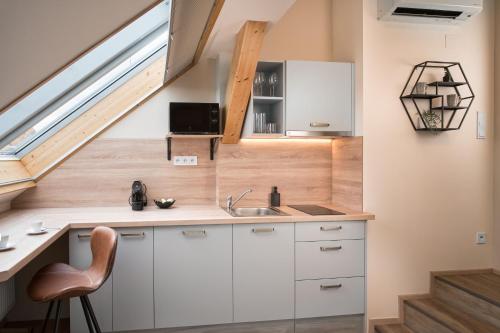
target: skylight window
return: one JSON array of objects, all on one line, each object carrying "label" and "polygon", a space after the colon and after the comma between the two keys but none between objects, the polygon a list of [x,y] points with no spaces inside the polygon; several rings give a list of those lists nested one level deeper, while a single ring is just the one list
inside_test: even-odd
[{"label": "skylight window", "polygon": [[86,54],[38,88],[9,108],[0,114],[0,156],[14,156],[21,157],[40,144],[63,126],[87,110],[134,75],[158,58],[167,54],[170,13],[170,1],[164,1]]}]

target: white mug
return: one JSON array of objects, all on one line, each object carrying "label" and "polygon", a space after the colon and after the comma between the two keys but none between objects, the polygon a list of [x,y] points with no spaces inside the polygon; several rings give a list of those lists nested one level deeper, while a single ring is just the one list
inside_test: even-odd
[{"label": "white mug", "polygon": [[36,233],[40,232],[42,231],[43,223],[42,221],[34,221],[36,222],[32,222],[30,226],[30,231]]},{"label": "white mug", "polygon": [[0,248],[6,248],[8,244],[9,236],[8,234],[0,234]]}]

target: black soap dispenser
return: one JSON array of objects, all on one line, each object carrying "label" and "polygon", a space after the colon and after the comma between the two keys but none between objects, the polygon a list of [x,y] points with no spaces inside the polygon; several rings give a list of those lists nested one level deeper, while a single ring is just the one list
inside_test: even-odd
[{"label": "black soap dispenser", "polygon": [[273,186],[270,195],[270,206],[273,207],[279,207],[280,205],[280,194],[278,191],[277,186]]}]

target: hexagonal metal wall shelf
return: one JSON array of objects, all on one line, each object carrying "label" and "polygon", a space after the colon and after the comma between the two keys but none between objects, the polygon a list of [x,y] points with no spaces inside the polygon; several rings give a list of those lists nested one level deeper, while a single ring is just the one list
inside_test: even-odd
[{"label": "hexagonal metal wall shelf", "polygon": [[[460,63],[456,62],[426,61],[415,66],[401,94],[400,99],[404,107],[410,121],[415,131],[429,131],[436,132],[456,130],[460,129],[471,106],[475,96],[467,78]],[[458,104],[453,105],[448,105],[447,100],[447,95],[457,95]],[[409,111],[414,108],[416,112]],[[426,91],[418,91],[423,89]],[[427,79],[430,81],[423,81]],[[417,90],[417,83],[419,87]]]}]

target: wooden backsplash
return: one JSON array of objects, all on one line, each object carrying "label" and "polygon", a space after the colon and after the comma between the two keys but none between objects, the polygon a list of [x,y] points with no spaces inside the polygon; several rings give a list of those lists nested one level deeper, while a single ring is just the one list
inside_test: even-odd
[{"label": "wooden backsplash", "polygon": [[331,142],[327,140],[281,140],[277,141],[269,140],[245,140],[237,145],[221,145],[217,161],[217,180],[220,204],[225,204],[227,194],[232,194],[234,199],[247,188],[252,188],[254,191],[246,196],[241,202],[242,206],[268,205],[268,196],[271,190],[271,186],[278,186],[282,204],[322,202],[327,203],[331,202]]},{"label": "wooden backsplash", "polygon": [[190,204],[212,204],[216,203],[215,188],[215,161],[209,161],[208,140],[176,140],[172,146],[172,155],[198,155],[198,166],[179,167],[172,164],[167,158],[166,141],[160,140],[97,139],[82,149],[56,169],[38,182],[37,187],[24,193],[13,201],[13,207],[63,207],[86,206],[119,206],[128,205],[131,185],[133,180],[142,180],[148,187],[148,197],[153,205],[152,198],[173,197],[177,199],[179,203]]},{"label": "wooden backsplash", "polygon": [[[341,192],[358,193],[362,181],[351,179],[357,175],[344,168],[361,169],[362,160],[351,158],[353,152],[360,148],[358,139],[351,145],[338,145],[349,149],[347,155],[337,152],[344,158],[332,160],[332,143],[327,140],[244,140],[238,145],[218,145],[215,162],[209,160],[209,140],[173,140],[172,155],[198,155],[198,166],[175,166],[166,159],[166,142],[162,140],[116,139],[97,139],[85,147],[37,183],[38,187],[27,190],[12,202],[14,208],[95,206],[126,206],[132,181],[138,179],[146,183],[148,187],[148,198],[174,197],[179,204],[225,204],[226,195],[231,194],[235,197],[245,189],[251,188],[255,191],[241,201],[241,205],[267,205],[271,186],[278,186],[283,204],[300,203],[329,203],[332,199],[332,190],[337,193],[339,189],[332,185],[332,180],[341,182]],[[359,200],[358,195],[352,195],[352,200]],[[351,189],[344,187],[353,185],[357,188]],[[332,162],[337,171],[332,171]]]}]

